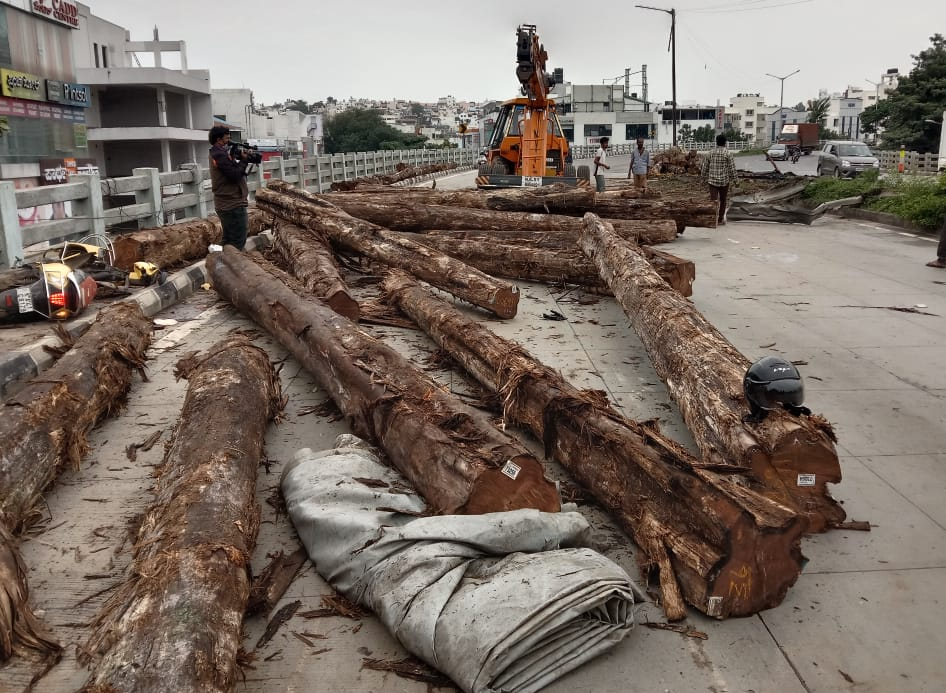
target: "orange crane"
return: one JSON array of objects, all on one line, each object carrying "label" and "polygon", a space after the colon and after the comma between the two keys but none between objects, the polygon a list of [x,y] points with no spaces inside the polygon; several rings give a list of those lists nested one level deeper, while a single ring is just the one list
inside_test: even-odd
[{"label": "orange crane", "polygon": [[520,25],[517,30],[517,75],[523,96],[506,101],[502,106],[485,151],[486,162],[480,166],[477,182],[478,187],[535,187],[562,182],[574,186],[590,184],[590,169],[586,166],[576,168],[572,165],[568,144],[561,127],[550,92],[556,83],[555,78],[546,72],[547,52],[539,40],[535,25]]}]

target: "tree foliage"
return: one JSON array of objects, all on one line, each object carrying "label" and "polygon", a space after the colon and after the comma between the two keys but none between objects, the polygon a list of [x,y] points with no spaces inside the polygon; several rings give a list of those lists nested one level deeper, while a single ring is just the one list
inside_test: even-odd
[{"label": "tree foliage", "polygon": [[[942,116],[946,106],[946,39],[938,33],[929,38],[932,45],[917,55],[912,56],[915,64],[909,75],[900,79],[897,88],[887,93],[887,98],[865,109],[861,116],[862,127],[865,132],[876,133],[883,128],[881,147],[885,149],[899,149],[902,145],[905,149],[923,152],[938,151]],[[937,121],[932,124],[926,120]]]},{"label": "tree foliage", "polygon": [[716,131],[714,127],[710,125],[705,125],[698,128],[693,131],[693,137],[694,141],[703,143],[715,141]]},{"label": "tree foliage", "polygon": [[824,127],[830,108],[830,97],[822,97],[824,98],[813,99],[808,101],[808,108],[807,123],[817,123]]},{"label": "tree foliage", "polygon": [[338,114],[325,123],[324,143],[326,152],[333,153],[403,149],[423,147],[426,138],[419,135],[403,133],[385,123],[382,119],[379,111],[372,109],[351,109]]}]

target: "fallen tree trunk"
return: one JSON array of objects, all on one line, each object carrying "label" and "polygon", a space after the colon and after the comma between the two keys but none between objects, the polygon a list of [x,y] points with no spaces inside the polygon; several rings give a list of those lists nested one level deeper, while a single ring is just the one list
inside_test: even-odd
[{"label": "fallen tree trunk", "polygon": [[[618,191],[598,193],[591,188],[568,188],[556,185],[530,189],[510,189],[443,191],[398,188],[397,203],[448,205],[494,211],[565,215],[579,218],[588,211],[609,219],[645,220],[650,219],[671,219],[676,222],[678,231],[688,227],[716,228],[718,204],[707,199],[672,199],[638,198],[635,191]],[[357,203],[359,197],[368,201],[392,196],[378,196],[375,192],[366,192],[334,193],[319,196],[339,206]],[[349,202],[344,202],[339,198],[349,198]]]},{"label": "fallen tree trunk", "polygon": [[26,577],[13,535],[39,517],[36,507],[44,490],[52,484],[67,464],[77,467],[88,449],[86,436],[95,423],[116,409],[130,386],[133,373],[143,367],[145,354],[151,338],[151,324],[137,304],[125,302],[104,308],[88,331],[48,370],[28,383],[18,394],[4,402],[0,426],[0,547],[0,660],[6,660],[17,643],[39,650],[54,651],[59,647],[40,628],[29,610]]},{"label": "fallen tree trunk", "polygon": [[684,618],[683,599],[704,613],[717,618],[748,615],[780,603],[802,569],[799,542],[805,523],[791,510],[741,486],[735,480],[705,469],[678,445],[662,436],[653,424],[639,424],[622,417],[610,407],[602,393],[576,390],[558,373],[538,362],[516,343],[501,338],[469,319],[401,272],[391,272],[382,283],[387,295],[477,380],[501,395],[505,416],[530,430],[545,446],[546,454],[557,460],[610,511],[644,551],[643,568],[659,567],[663,606],[669,620]]},{"label": "fallen tree trunk", "polygon": [[[457,238],[473,238],[488,237],[498,242],[531,244],[537,247],[560,247],[566,245],[577,246],[577,239],[580,232],[580,220],[572,217],[560,217],[556,215],[545,215],[545,218],[557,219],[561,218],[570,220],[566,230],[546,229],[535,231],[525,231],[514,229],[501,229],[488,231],[463,229],[459,230],[445,230],[435,229],[425,230],[423,234]],[[676,223],[670,219],[636,220],[626,220],[610,219],[609,222],[619,236],[642,245],[655,245],[674,241],[678,236]]]},{"label": "fallen tree trunk", "polygon": [[366,187],[388,186],[395,183],[448,170],[456,169],[459,165],[455,163],[448,163],[430,164],[418,166],[412,166],[402,163],[395,165],[395,173],[362,177],[349,181],[338,181],[331,184],[331,191],[346,191],[360,189]]},{"label": "fallen tree trunk", "polygon": [[264,268],[247,255],[227,248],[208,257],[207,266],[216,289],[239,309],[251,317],[293,353],[352,423],[354,433],[377,444],[438,513],[483,513],[528,507],[555,512],[560,508],[555,486],[545,478],[541,464],[516,440],[494,428],[484,415],[445,391],[396,352],[317,301],[303,299],[285,284],[292,280],[273,266]]},{"label": "fallen tree trunk", "polygon": [[359,304],[350,294],[338,268],[328,239],[319,233],[292,223],[280,220],[274,227],[274,250],[288,267],[291,274],[297,278],[307,290],[324,302],[336,312],[355,322],[359,320]]},{"label": "fallen tree trunk", "polygon": [[819,532],[843,522],[846,513],[830,495],[826,486],[842,479],[831,425],[821,416],[793,416],[783,411],[774,411],[759,425],[750,425],[741,420],[748,410],[742,390],[743,377],[750,363],[690,303],[671,290],[650,267],[637,248],[617,237],[599,217],[586,215],[580,245],[608,283],[647,350],[658,375],[664,380],[699,448],[704,462],[715,465],[731,465],[746,471],[767,496],[792,508],[808,519],[808,532]]},{"label": "fallen tree trunk", "polygon": [[[114,265],[120,269],[130,271],[136,261],[149,261],[164,269],[205,257],[210,244],[220,244],[222,240],[222,225],[215,214],[206,218],[182,222],[162,227],[141,230],[121,235],[114,240],[115,257]],[[268,228],[270,218],[255,207],[249,207],[248,212],[248,235],[255,235]]]},{"label": "fallen tree trunk", "polygon": [[440,252],[406,239],[399,234],[353,217],[323,201],[307,201],[262,188],[257,193],[256,200],[260,208],[297,224],[326,235],[333,243],[355,251],[382,263],[408,271],[415,276],[462,299],[487,310],[502,318],[515,317],[520,296],[517,287],[506,282],[502,282]]},{"label": "fallen tree trunk", "polygon": [[268,422],[282,411],[279,381],[266,353],[244,337],[228,338],[202,354],[178,363],[176,374],[188,378],[189,387],[175,432],[158,474],[154,502],[145,514],[127,577],[96,620],[84,651],[97,661],[82,693],[230,692],[240,679],[236,656],[241,642],[241,625],[250,590],[249,564],[259,530],[260,510],[254,496]]},{"label": "fallen tree trunk", "polygon": [[[450,255],[492,276],[515,278],[528,281],[555,283],[567,282],[580,285],[598,293],[610,294],[610,290],[602,279],[593,263],[587,259],[574,242],[555,247],[550,243],[535,245],[521,242],[503,243],[489,236],[454,238],[446,235],[416,234],[404,233],[406,237]],[[684,296],[692,296],[692,284],[695,278],[695,268],[693,262],[643,246],[642,250],[660,276]]]},{"label": "fallen tree trunk", "polygon": [[[576,239],[580,229],[580,213],[570,213],[546,207],[551,203],[532,204],[530,209],[505,211],[479,206],[485,193],[478,191],[446,191],[441,202],[433,195],[428,202],[423,195],[391,196],[357,192],[337,194],[315,195],[279,181],[269,185],[270,189],[298,199],[310,201],[327,201],[353,216],[393,230],[404,231],[448,230],[485,230],[503,233],[543,232],[564,234]],[[658,201],[621,198],[631,205],[645,205],[636,214],[614,217],[627,224],[618,224],[621,233],[641,242],[656,243],[674,241],[681,222],[666,210],[697,209],[710,208],[707,203],[676,202],[669,205],[661,203],[650,210],[645,207]],[[594,193],[582,193],[584,199],[594,203]],[[686,220],[696,218],[681,212],[678,216]],[[675,222],[672,229],[666,222],[671,220]],[[615,211],[621,207],[613,204]],[[687,223],[692,226],[701,224]]]}]

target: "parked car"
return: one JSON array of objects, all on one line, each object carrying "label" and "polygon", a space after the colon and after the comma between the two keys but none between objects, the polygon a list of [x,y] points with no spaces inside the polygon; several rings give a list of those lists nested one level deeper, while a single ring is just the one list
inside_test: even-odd
[{"label": "parked car", "polygon": [[766,153],[770,159],[784,161],[788,159],[788,150],[785,144],[775,143],[770,146]]},{"label": "parked car", "polygon": [[851,178],[867,170],[879,170],[880,161],[871,151],[866,143],[854,141],[827,141],[819,152],[818,175]]}]

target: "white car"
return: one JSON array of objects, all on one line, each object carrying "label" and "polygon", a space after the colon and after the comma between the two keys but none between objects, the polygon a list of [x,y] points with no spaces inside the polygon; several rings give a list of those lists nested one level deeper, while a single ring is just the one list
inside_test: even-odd
[{"label": "white car", "polygon": [[769,159],[785,161],[790,157],[786,145],[779,143],[775,143],[770,146],[766,153]]}]

